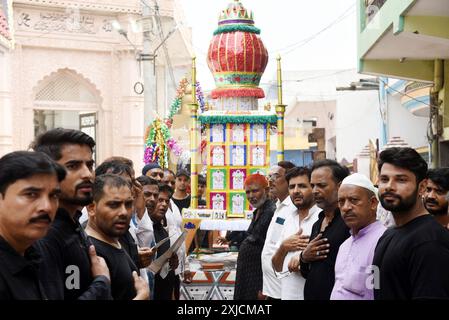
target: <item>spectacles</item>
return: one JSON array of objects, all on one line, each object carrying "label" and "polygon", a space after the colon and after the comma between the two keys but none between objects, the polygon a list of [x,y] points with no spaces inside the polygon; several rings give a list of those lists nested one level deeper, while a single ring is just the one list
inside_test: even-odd
[{"label": "spectacles", "polygon": [[268,179],[269,181],[272,180],[276,180],[284,176],[276,173],[274,174],[272,174],[268,175]]}]

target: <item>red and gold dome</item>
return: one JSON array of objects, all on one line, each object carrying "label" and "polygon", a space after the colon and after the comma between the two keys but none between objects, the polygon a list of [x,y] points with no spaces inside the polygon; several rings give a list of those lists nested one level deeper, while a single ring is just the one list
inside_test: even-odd
[{"label": "red and gold dome", "polygon": [[221,12],[219,19],[219,27],[214,33],[214,37],[210,44],[208,54],[208,65],[213,74],[217,88],[212,91],[212,98],[245,97],[264,98],[265,94],[259,86],[260,81],[268,62],[268,53],[259,35],[261,30],[254,26],[253,13],[246,10],[238,0],[234,0],[227,8]]}]

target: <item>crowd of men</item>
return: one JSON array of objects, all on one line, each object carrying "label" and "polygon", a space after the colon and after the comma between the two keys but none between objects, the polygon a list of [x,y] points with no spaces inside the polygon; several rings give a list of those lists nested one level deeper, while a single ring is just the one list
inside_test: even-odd
[{"label": "crowd of men", "polygon": [[[351,174],[347,168],[332,160],[315,161],[311,168],[297,167],[292,163],[283,161],[272,167],[267,177],[257,174],[248,176],[244,184],[248,201],[254,209],[252,221],[247,231],[230,234],[217,241],[236,245],[239,249],[234,296],[235,300],[315,300],[432,299],[449,298],[449,214],[448,210],[449,168],[428,169],[427,162],[412,148],[391,148],[380,153],[378,161],[379,179],[376,186],[364,175],[357,173]],[[175,253],[168,250],[183,231],[181,211],[190,206],[190,174],[182,169],[175,173],[154,163],[147,164],[137,178],[131,161],[122,157],[110,157],[95,167],[93,157],[95,141],[82,131],[58,128],[45,132],[33,141],[30,150],[10,153],[0,158],[0,300],[179,300],[181,280],[187,283],[193,281],[187,257],[190,250],[183,245]],[[157,271],[148,268],[153,261],[166,257],[166,262]],[[207,186],[206,179],[201,178],[199,194],[203,194]],[[202,232],[200,241],[208,243],[209,234]]]},{"label": "crowd of men", "polygon": [[378,161],[379,179],[376,187],[365,175],[357,173],[350,174],[347,168],[332,160],[315,161],[311,168],[299,167],[284,161],[271,168],[267,181],[261,176],[251,176],[244,182],[248,199],[255,209],[252,222],[240,246],[237,264],[235,299],[304,300],[382,300],[449,299],[449,211],[448,207],[449,191],[449,168],[429,169],[426,162],[413,148],[389,148],[380,153]]}]

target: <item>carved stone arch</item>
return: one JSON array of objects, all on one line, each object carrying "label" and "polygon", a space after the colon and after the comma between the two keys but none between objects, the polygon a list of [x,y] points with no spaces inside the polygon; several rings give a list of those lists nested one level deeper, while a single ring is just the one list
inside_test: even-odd
[{"label": "carved stone arch", "polygon": [[103,100],[100,92],[91,80],[74,70],[67,68],[63,68],[51,73],[40,80],[33,89],[33,99],[36,105],[43,103],[57,104],[60,103],[76,104],[90,106],[89,110],[96,105],[98,109],[101,105]]}]

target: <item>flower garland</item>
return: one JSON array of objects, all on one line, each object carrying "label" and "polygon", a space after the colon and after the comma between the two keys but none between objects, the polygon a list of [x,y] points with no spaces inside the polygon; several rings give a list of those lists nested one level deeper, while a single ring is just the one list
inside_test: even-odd
[{"label": "flower garland", "polygon": [[178,87],[176,96],[170,108],[170,113],[169,111],[168,119],[172,120],[174,115],[178,113],[182,105],[182,99],[185,95],[186,89],[188,84],[188,80],[184,76],[183,80],[182,78]]},{"label": "flower garland", "polygon": [[204,95],[199,82],[196,82],[196,96],[201,112],[199,113],[203,113],[205,110],[205,106]]},{"label": "flower garland", "polygon": [[[144,160],[145,164],[153,162],[158,162],[160,166],[164,168],[168,167],[168,150],[171,150],[178,158],[183,152],[182,147],[171,137],[169,129],[173,126],[173,116],[178,113],[182,105],[182,99],[185,95],[188,83],[188,79],[184,77],[180,82],[176,96],[170,108],[168,117],[163,120],[158,118],[146,129],[145,136],[145,143]],[[196,95],[200,107],[201,113],[205,111],[205,105],[203,93],[198,81],[196,84],[197,88]]]}]

